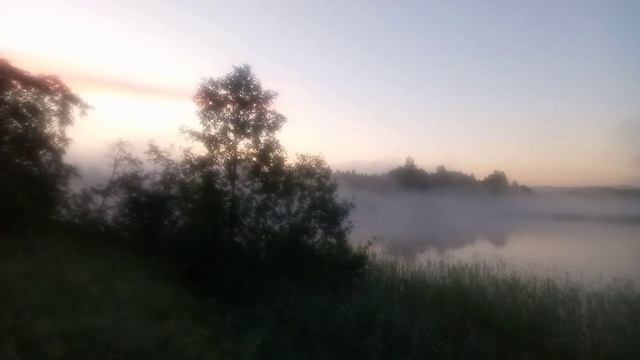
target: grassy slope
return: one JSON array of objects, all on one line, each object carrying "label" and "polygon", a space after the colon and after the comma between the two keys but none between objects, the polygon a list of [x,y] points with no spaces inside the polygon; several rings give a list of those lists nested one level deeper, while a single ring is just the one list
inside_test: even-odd
[{"label": "grassy slope", "polygon": [[277,301],[257,306],[236,307],[206,304],[196,298],[158,264],[94,242],[42,240],[0,243],[0,358],[66,359],[227,358],[299,359],[310,358],[322,359],[483,358],[556,359],[571,358],[599,359],[634,358],[640,354],[640,295],[637,289],[623,284],[614,284],[603,290],[586,290],[580,286],[523,275],[516,276],[486,265],[452,265],[444,263],[431,263],[422,268],[403,268],[390,264],[373,264],[356,288],[346,292],[333,292],[299,288]]},{"label": "grassy slope", "polygon": [[52,239],[43,239],[38,241],[0,242],[0,359],[145,359],[152,355],[156,358],[201,358],[203,354],[215,354],[207,309],[154,264],[124,251],[119,251],[94,242],[87,242]]}]

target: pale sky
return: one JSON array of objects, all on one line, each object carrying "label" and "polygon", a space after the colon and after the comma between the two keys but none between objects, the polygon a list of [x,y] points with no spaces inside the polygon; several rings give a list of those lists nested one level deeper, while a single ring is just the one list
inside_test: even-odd
[{"label": "pale sky", "polygon": [[289,119],[280,136],[290,155],[303,152],[320,153],[335,167],[378,171],[403,162],[408,154],[428,170],[440,164],[482,177],[497,168],[505,171],[511,178],[528,185],[640,185],[640,1],[314,1],[52,1],[0,0],[0,54],[20,67],[38,73],[56,73],[93,106],[93,110],[73,127],[69,161],[83,165],[102,159],[108,143],[120,137],[140,146],[151,138],[162,144],[183,144],[179,127],[197,122],[191,98],[201,77],[218,77],[230,71],[233,65],[250,63],[265,86],[281,94],[276,107]]}]

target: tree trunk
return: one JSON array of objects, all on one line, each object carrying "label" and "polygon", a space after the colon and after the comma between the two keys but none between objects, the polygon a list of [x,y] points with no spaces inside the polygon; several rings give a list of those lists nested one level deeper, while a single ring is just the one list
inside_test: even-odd
[{"label": "tree trunk", "polygon": [[229,220],[230,240],[235,242],[236,232],[236,227],[238,215],[237,212],[237,198],[236,191],[237,181],[238,151],[238,142],[234,133],[234,138],[232,148],[232,154],[230,174],[230,184],[231,190],[230,209]]}]

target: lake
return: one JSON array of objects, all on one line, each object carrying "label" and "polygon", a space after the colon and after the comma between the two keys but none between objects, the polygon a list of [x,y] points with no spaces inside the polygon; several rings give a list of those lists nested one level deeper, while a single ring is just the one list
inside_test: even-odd
[{"label": "lake", "polygon": [[350,194],[356,206],[352,219],[354,227],[352,237],[355,243],[371,241],[376,251],[406,260],[420,261],[426,258],[445,259],[451,261],[484,261],[495,262],[517,271],[525,271],[592,282],[619,279],[632,280],[640,284],[640,202],[635,199],[596,196],[588,197],[563,194],[548,194],[514,198],[453,194],[376,194],[363,192]]}]

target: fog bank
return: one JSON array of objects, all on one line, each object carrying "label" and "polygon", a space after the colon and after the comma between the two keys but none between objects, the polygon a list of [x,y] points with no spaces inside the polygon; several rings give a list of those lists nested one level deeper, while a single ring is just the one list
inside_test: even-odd
[{"label": "fog bank", "polygon": [[352,200],[356,206],[352,216],[353,227],[352,241],[356,243],[371,241],[382,244],[392,252],[410,254],[432,249],[441,251],[463,247],[481,239],[489,242],[496,246],[503,246],[508,240],[510,234],[532,226],[544,226],[544,223],[567,222],[611,223],[637,227],[640,238],[640,197],[591,192],[587,194],[577,194],[568,190],[538,191],[532,195],[510,196],[447,192],[398,192],[381,193],[343,189],[341,195]]}]

